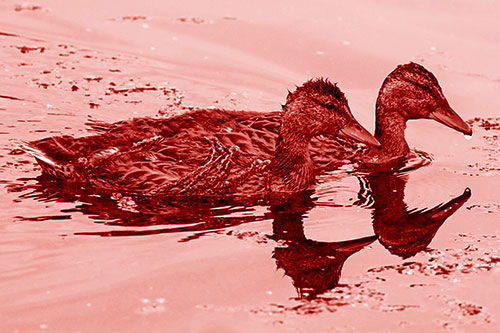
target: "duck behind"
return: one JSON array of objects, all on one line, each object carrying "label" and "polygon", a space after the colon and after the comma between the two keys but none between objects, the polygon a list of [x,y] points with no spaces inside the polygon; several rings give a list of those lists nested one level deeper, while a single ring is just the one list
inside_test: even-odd
[{"label": "duck behind", "polygon": [[37,159],[45,176],[67,183],[84,185],[95,191],[117,192],[146,195],[168,194],[211,195],[224,195],[236,193],[251,194],[269,192],[295,192],[310,188],[314,183],[314,169],[309,150],[310,141],[313,137],[324,134],[349,137],[374,146],[380,145],[352,116],[345,96],[337,86],[324,79],[309,80],[289,95],[281,112],[262,114],[254,112],[214,110],[199,110],[168,119],[140,118],[108,125],[100,123],[93,125],[100,134],[79,138],[68,136],[52,137],[28,143],[24,147]]},{"label": "duck behind", "polygon": [[413,62],[397,66],[386,78],[383,82],[376,101],[375,112],[375,138],[381,143],[381,147],[377,149],[370,148],[362,150],[357,149],[348,143],[339,146],[336,139],[327,137],[320,140],[313,140],[312,154],[315,161],[324,168],[327,168],[333,156],[344,156],[355,162],[359,163],[361,168],[368,171],[376,169],[383,170],[385,165],[390,166],[394,165],[401,166],[410,154],[410,149],[405,137],[406,124],[408,120],[417,119],[432,119],[467,135],[472,135],[472,130],[450,106],[435,76],[422,66]]}]

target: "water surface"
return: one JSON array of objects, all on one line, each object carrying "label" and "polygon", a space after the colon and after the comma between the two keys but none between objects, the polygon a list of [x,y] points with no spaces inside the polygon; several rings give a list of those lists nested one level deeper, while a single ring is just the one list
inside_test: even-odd
[{"label": "water surface", "polygon": [[[88,1],[81,5],[49,0],[30,5],[7,1],[0,3],[0,112],[1,239],[0,244],[0,326],[4,332],[49,331],[302,331],[497,330],[499,317],[499,261],[500,164],[499,87],[500,69],[496,63],[500,53],[496,5],[481,0],[472,9],[465,3],[420,1],[403,4],[393,1],[344,3],[315,1],[302,4],[283,1],[236,4],[221,0],[207,6],[194,1],[142,5],[134,2]],[[452,107],[473,126],[474,135],[471,140],[432,121],[410,121],[406,136],[411,146],[426,152],[433,159],[429,165],[393,177],[364,177],[342,170],[322,176],[314,194],[298,197],[288,205],[243,207],[220,203],[215,208],[209,205],[131,206],[119,198],[109,199],[71,189],[53,188],[37,181],[40,171],[32,159],[17,148],[19,140],[28,141],[59,134],[88,135],[88,117],[110,122],[137,116],[172,115],[190,106],[256,110],[278,110],[288,91],[313,76],[324,76],[340,83],[355,115],[367,128],[373,129],[374,104],[381,81],[398,64],[413,60],[421,63],[436,74]]]}]

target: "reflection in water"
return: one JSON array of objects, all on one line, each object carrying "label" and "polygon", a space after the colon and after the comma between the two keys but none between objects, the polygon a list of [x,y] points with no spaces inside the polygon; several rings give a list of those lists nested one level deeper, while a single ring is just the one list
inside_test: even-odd
[{"label": "reflection in water", "polygon": [[[462,194],[447,202],[438,205],[433,208],[413,209],[409,210],[404,200],[404,192],[408,176],[404,174],[379,174],[366,176],[373,201],[373,211],[372,215],[374,232],[379,237],[379,241],[390,253],[405,258],[413,256],[427,247],[442,224],[464,204],[471,196],[470,188],[466,188]],[[361,188],[365,187],[361,181]]]},{"label": "reflection in water", "polygon": [[303,217],[314,205],[309,195],[304,193],[297,195],[285,204],[271,206],[273,217],[273,235],[270,237],[279,242],[274,251],[277,268],[283,269],[286,275],[291,277],[300,298],[313,298],[322,293],[337,286],[340,278],[341,270],[345,261],[352,255],[378,238],[374,236],[339,242],[321,242],[308,239],[304,236]]},{"label": "reflection in water", "polygon": [[[278,242],[273,254],[277,267],[283,269],[292,279],[300,297],[311,298],[337,286],[344,262],[353,254],[375,241],[377,237],[373,236],[340,242],[322,242],[306,239],[303,227],[303,216],[315,206],[310,192],[297,193],[286,201],[271,205],[270,210],[258,215],[253,207],[237,206],[220,198],[186,198],[166,202],[153,202],[134,198],[134,204],[127,203],[129,199],[114,197],[114,198],[86,194],[75,188],[54,186],[54,183],[48,183],[39,178],[36,186],[30,186],[31,191],[20,198],[31,198],[41,201],[78,202],[75,208],[64,210],[64,213],[81,212],[107,225],[138,228],[125,228],[95,232],[77,232],[76,235],[96,235],[104,237],[146,235],[165,233],[192,232],[183,241],[191,240],[200,237],[206,233],[260,220],[273,219],[273,234],[269,237]],[[146,228],[161,225],[161,228]]]},{"label": "reflection in water", "polygon": [[303,218],[316,205],[309,192],[298,193],[284,202],[272,204],[269,210],[256,211],[258,202],[237,205],[229,199],[217,197],[178,197],[168,201],[125,197],[115,194],[108,196],[97,196],[66,186],[61,187],[39,178],[36,184],[27,187],[32,191],[21,195],[21,198],[31,198],[41,201],[75,202],[76,206],[71,209],[63,210],[62,213],[81,212],[102,223],[113,226],[134,227],[94,232],[78,232],[77,235],[122,236],[149,235],[153,234],[189,232],[181,241],[185,241],[198,238],[204,234],[250,222],[269,219],[273,219],[273,234],[269,237],[277,242],[273,255],[277,268],[282,269],[291,278],[300,298],[312,299],[338,285],[344,262],[351,256],[373,242],[378,238],[380,243],[393,254],[405,258],[410,257],[426,248],[444,221],[460,208],[471,196],[470,189],[466,189],[463,194],[447,202],[430,209],[409,209],[404,201],[404,192],[407,180],[407,174],[374,174],[360,177],[361,183],[360,199],[364,190],[372,201],[371,208],[375,235],[341,242],[323,242],[307,239],[304,233]]},{"label": "reflection in water", "polygon": [[[44,202],[75,202],[75,208],[60,210],[64,214],[76,212],[80,212],[99,222],[109,226],[130,227],[120,229],[92,232],[77,232],[76,235],[96,235],[105,237],[147,235],[167,233],[197,232],[188,236],[185,240],[197,238],[208,232],[236,226],[245,223],[269,219],[269,212],[256,212],[257,202],[247,206],[239,205],[220,197],[181,197],[159,200],[152,200],[148,198],[122,196],[115,193],[111,195],[96,195],[83,191],[77,187],[67,186],[60,186],[56,183],[45,181],[42,177],[38,177],[36,184],[27,186],[29,191],[21,195],[21,199],[29,198]],[[19,220],[31,221],[32,218],[18,217]],[[19,191],[24,189],[15,189]]]}]

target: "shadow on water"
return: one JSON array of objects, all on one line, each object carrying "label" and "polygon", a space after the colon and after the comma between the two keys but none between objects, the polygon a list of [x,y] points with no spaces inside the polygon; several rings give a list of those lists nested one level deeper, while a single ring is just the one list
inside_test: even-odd
[{"label": "shadow on water", "polygon": [[[182,198],[174,200],[156,202],[127,197],[90,195],[76,189],[62,186],[39,179],[35,185],[29,186],[30,191],[21,194],[21,199],[30,198],[41,201],[76,202],[76,207],[61,211],[65,213],[82,212],[99,222],[110,226],[133,227],[107,231],[89,232],[77,232],[76,235],[91,235],[107,237],[147,235],[169,233],[191,232],[180,241],[186,241],[198,238],[209,232],[216,232],[245,223],[272,219],[273,233],[267,237],[277,242],[273,254],[277,268],[281,269],[292,279],[299,298],[312,299],[325,292],[338,286],[344,262],[351,256],[377,240],[392,254],[405,258],[413,256],[419,252],[425,250],[443,223],[463,205],[471,196],[470,188],[466,188],[463,194],[432,208],[419,208],[409,209],[404,200],[404,193],[408,178],[408,174],[377,174],[359,176],[360,188],[356,204],[372,210],[372,222],[375,235],[337,242],[327,242],[307,239],[304,233],[304,218],[317,204],[311,196],[312,192],[305,192],[297,194],[285,201],[270,206],[269,210],[256,211],[254,206],[237,205],[223,198]],[[152,226],[162,226],[154,229],[148,228]]]}]

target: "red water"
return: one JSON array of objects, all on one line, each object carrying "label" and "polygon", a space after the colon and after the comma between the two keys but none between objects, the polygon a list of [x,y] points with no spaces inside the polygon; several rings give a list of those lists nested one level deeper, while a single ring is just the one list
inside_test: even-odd
[{"label": "red water", "polygon": [[[1,332],[64,331],[156,331],[227,332],[240,331],[417,331],[427,330],[498,331],[500,316],[499,220],[500,206],[500,145],[499,141],[500,67],[499,9],[494,2],[483,0],[471,4],[465,1],[386,1],[328,2],[253,1],[248,3],[220,0],[146,3],[131,1],[89,1],[77,4],[55,0],[27,4],[8,0],[0,3],[0,180],[2,184],[0,231],[0,328]],[[182,112],[182,106],[222,107],[231,109],[276,110],[285,101],[286,91],[312,77],[323,76],[339,82],[358,121],[373,130],[374,101],[383,78],[398,64],[416,60],[435,73],[452,107],[473,125],[474,135],[468,142],[460,134],[431,121],[410,121],[407,136],[410,145],[432,155],[432,163],[399,177],[382,180],[369,179],[370,195],[357,195],[365,188],[354,175],[340,171],[323,176],[311,201],[295,213],[270,211],[270,207],[166,208],[137,212],[120,200],[107,202],[95,196],[47,190],[34,179],[41,173],[31,158],[17,149],[19,139],[27,141],[59,134],[86,135],[88,116],[109,122],[132,117]],[[430,223],[424,210],[456,198],[463,205],[440,223]],[[390,205],[395,223],[382,226],[377,218],[385,205]]]}]

